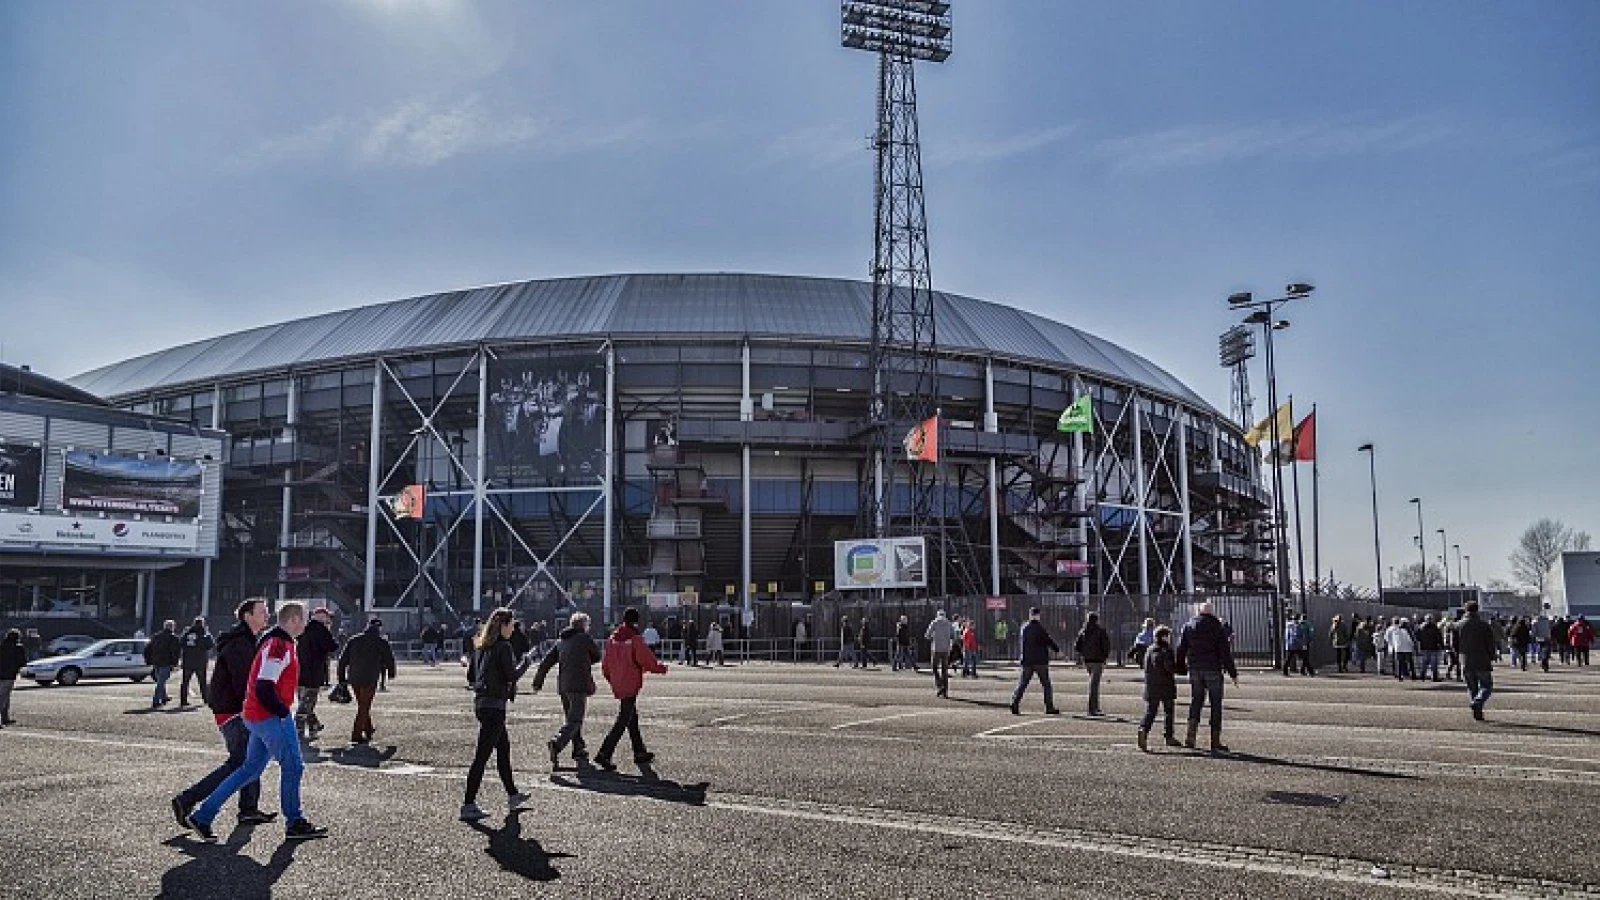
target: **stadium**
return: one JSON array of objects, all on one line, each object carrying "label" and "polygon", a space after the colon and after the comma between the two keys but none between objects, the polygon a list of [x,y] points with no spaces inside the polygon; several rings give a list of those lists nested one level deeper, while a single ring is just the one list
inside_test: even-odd
[{"label": "stadium", "polygon": [[[630,603],[803,603],[838,592],[834,542],[871,536],[860,515],[870,467],[862,433],[871,392],[872,285],[848,280],[756,274],[632,274],[520,282],[416,297],[242,331],[119,362],[69,379],[72,386],[130,410],[227,432],[219,556],[164,576],[157,610],[180,615],[207,584],[211,610],[251,595],[322,599],[351,613],[374,608],[443,618],[506,603],[542,617],[564,607]],[[985,300],[940,293],[936,298],[938,419],[937,532],[928,541],[927,596],[1140,596],[1262,592],[1273,586],[1267,495],[1240,426],[1147,358],[1062,323]],[[1057,429],[1064,410],[1085,395],[1092,399],[1093,429],[1069,435]]]}]

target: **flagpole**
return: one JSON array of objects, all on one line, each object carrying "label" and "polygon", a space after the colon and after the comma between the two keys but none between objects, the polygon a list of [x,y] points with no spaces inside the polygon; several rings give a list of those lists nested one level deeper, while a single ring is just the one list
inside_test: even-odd
[{"label": "flagpole", "polygon": [[[1319,492],[1320,470],[1320,454],[1316,452],[1316,437],[1313,431],[1313,454],[1312,459],[1313,465],[1312,488],[1313,522],[1313,568],[1320,586],[1320,511]],[[1312,422],[1319,424],[1316,415],[1317,406],[1314,402],[1312,409]],[[1318,593],[1324,593],[1319,586]]]},{"label": "flagpole", "polygon": [[[1295,457],[1297,453],[1297,423],[1292,423],[1289,438],[1291,449],[1290,459],[1294,510],[1295,544],[1301,611],[1305,612],[1306,596],[1306,586],[1304,566],[1304,552],[1302,528],[1302,517],[1298,476],[1298,467]],[[1275,446],[1275,465],[1282,465],[1282,445]],[[1287,399],[1292,410],[1292,393]]]}]

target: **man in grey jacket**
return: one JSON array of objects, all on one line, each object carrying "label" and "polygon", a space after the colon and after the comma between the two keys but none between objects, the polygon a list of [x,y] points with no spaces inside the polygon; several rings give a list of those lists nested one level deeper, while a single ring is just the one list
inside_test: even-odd
[{"label": "man in grey jacket", "polygon": [[944,610],[938,610],[935,617],[930,623],[925,632],[925,637],[931,644],[931,663],[935,679],[936,697],[948,697],[950,655],[954,646],[955,630],[953,623],[948,619]]},{"label": "man in grey jacket", "polygon": [[533,690],[541,690],[548,672],[559,663],[557,685],[565,716],[564,724],[547,744],[553,769],[558,767],[561,752],[570,742],[575,762],[589,759],[581,732],[588,699],[596,690],[591,667],[602,659],[600,647],[589,634],[590,616],[576,611],[569,619],[569,627],[560,633],[556,649],[544,656],[533,682]]}]

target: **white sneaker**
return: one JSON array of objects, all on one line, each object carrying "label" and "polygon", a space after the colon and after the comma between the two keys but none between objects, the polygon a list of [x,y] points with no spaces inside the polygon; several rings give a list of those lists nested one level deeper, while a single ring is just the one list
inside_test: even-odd
[{"label": "white sneaker", "polygon": [[472,822],[479,821],[488,817],[486,813],[476,803],[467,803],[462,805],[460,812],[460,820],[466,822]]},{"label": "white sneaker", "polygon": [[520,810],[531,800],[530,796],[524,793],[509,794],[507,799],[508,811],[514,812]]}]

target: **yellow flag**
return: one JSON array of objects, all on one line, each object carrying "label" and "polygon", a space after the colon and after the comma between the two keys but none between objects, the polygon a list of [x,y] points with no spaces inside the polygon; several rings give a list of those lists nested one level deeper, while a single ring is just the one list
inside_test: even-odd
[{"label": "yellow flag", "polygon": [[1280,441],[1287,441],[1292,439],[1294,427],[1294,419],[1291,400],[1281,405],[1274,414],[1264,418],[1245,434],[1244,439],[1247,445],[1255,447],[1264,439],[1271,439],[1274,417],[1277,422],[1277,431]]}]

